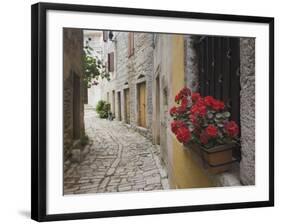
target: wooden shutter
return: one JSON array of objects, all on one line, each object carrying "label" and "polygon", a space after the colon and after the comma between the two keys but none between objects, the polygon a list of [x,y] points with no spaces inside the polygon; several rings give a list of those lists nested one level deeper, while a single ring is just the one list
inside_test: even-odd
[{"label": "wooden shutter", "polygon": [[132,56],[134,53],[134,34],[133,32],[129,32],[128,35],[128,57]]},{"label": "wooden shutter", "polygon": [[113,72],[114,70],[114,52],[112,52],[108,54],[108,70],[109,72]]},{"label": "wooden shutter", "polygon": [[199,67],[199,90],[201,95],[205,96],[210,95],[225,102],[225,104],[231,113],[231,119],[235,121],[240,125],[240,45],[239,38],[223,37],[209,37],[205,36],[201,37],[198,45]]},{"label": "wooden shutter", "polygon": [[[200,94],[204,96],[209,95],[213,96],[218,99],[223,100],[226,106],[231,113],[231,120],[233,120],[240,126],[240,53],[240,42],[239,38],[225,37],[209,37],[205,36],[201,37],[198,45],[199,67],[199,88]],[[241,151],[238,147],[233,153],[233,157],[241,158]]]},{"label": "wooden shutter", "polygon": [[107,42],[108,38],[108,31],[103,31],[103,41],[106,42]]}]

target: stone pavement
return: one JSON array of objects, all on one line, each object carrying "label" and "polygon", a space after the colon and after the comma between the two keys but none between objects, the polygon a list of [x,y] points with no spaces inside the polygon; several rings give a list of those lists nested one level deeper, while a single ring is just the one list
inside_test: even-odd
[{"label": "stone pavement", "polygon": [[110,121],[98,118],[93,108],[85,106],[85,125],[86,133],[89,137],[90,141],[85,154],[80,162],[73,162],[67,161],[69,165],[65,168],[64,175],[64,194],[74,194],[108,192],[143,191],[169,189],[167,174],[165,169],[161,164],[159,155],[160,151],[159,146],[155,146],[147,139],[135,131],[118,121]]}]

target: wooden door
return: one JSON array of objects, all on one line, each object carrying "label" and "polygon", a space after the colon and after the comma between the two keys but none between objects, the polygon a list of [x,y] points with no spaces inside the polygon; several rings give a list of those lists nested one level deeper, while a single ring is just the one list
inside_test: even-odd
[{"label": "wooden door", "polygon": [[130,105],[129,88],[128,88],[124,90],[124,113],[125,111],[124,116],[125,122],[129,124],[130,122]]},{"label": "wooden door", "polygon": [[146,86],[145,82],[143,83],[138,84],[138,112],[139,122],[139,126],[144,127],[146,127]]}]

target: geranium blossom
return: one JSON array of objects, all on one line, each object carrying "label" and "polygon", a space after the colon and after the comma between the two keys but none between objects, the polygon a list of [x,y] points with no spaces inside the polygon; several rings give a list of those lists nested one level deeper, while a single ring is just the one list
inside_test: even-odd
[{"label": "geranium blossom", "polygon": [[227,143],[230,141],[234,141],[238,140],[239,128],[235,121],[229,121],[230,113],[225,108],[224,102],[211,96],[202,97],[199,92],[192,92],[185,86],[175,97],[175,101],[178,106],[175,106],[170,109],[170,114],[174,119],[171,125],[172,132],[175,134],[179,142],[186,144],[190,142],[197,143],[204,145],[212,146]]},{"label": "geranium blossom", "polygon": [[189,142],[191,138],[191,134],[188,128],[183,126],[183,127],[178,128],[176,136],[179,142],[183,143],[187,143]]},{"label": "geranium blossom", "polygon": [[170,109],[170,114],[171,116],[176,115],[177,111],[177,108],[175,106]]},{"label": "geranium blossom", "polygon": [[184,122],[179,120],[176,120],[172,122],[171,125],[171,129],[173,133],[177,134],[177,130],[182,127],[185,127],[186,126]]},{"label": "geranium blossom", "polygon": [[218,132],[217,126],[216,128],[214,125],[208,125],[207,129],[206,127],[206,132],[209,137],[213,138],[217,136]]},{"label": "geranium blossom", "polygon": [[192,93],[191,97],[193,102],[195,102],[201,97],[200,94],[195,92],[196,93]]},{"label": "geranium blossom", "polygon": [[227,133],[230,137],[236,137],[239,133],[239,128],[237,124],[233,121],[230,121],[226,123],[225,126],[224,126]]}]

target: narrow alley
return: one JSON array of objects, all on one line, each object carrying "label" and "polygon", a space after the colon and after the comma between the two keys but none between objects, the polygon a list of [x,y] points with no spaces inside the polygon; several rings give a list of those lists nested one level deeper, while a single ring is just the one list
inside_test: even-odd
[{"label": "narrow alley", "polygon": [[99,119],[93,107],[85,105],[85,131],[89,138],[89,144],[85,153],[80,162],[70,163],[65,172],[64,177],[64,194],[98,193],[107,192],[142,191],[169,189],[167,174],[160,161],[159,148],[154,145],[147,139],[124,124],[118,121],[111,121],[104,119]]}]

